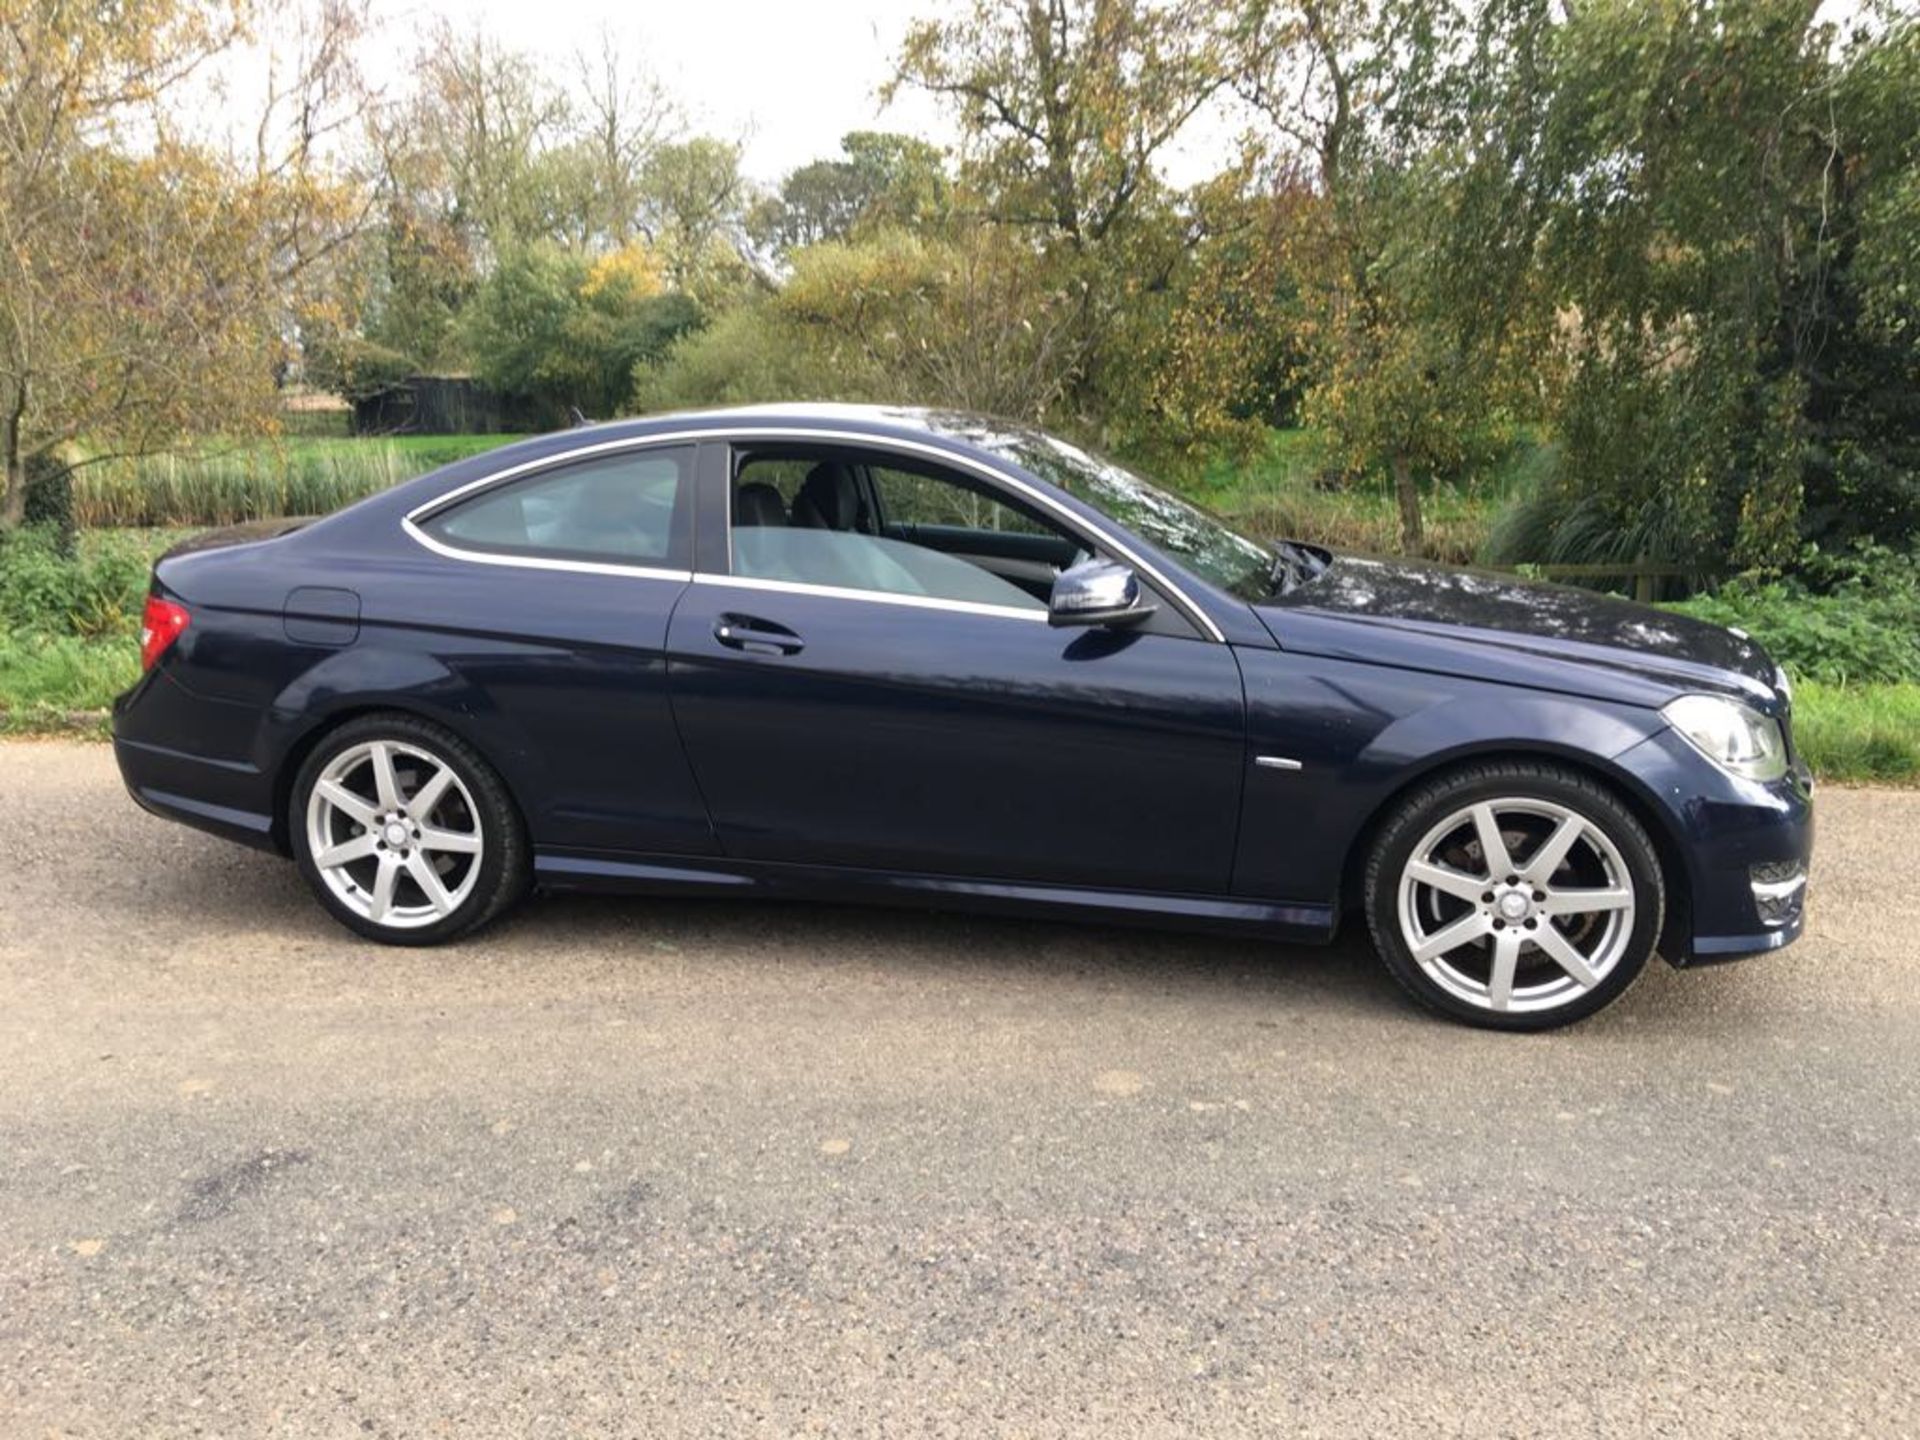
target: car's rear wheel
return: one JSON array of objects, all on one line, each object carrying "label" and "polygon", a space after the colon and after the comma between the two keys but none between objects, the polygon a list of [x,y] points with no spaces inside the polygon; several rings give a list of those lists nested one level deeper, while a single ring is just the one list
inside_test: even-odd
[{"label": "car's rear wheel", "polygon": [[407,715],[374,715],[350,721],[324,738],[304,763],[293,787],[289,827],[298,864],[323,905],[340,921],[360,934],[388,943],[422,945],[453,939],[485,923],[519,896],[527,884],[527,849],[519,816],[500,778],[471,747],[443,728]]},{"label": "car's rear wheel", "polygon": [[1576,772],[1545,763],[1512,762],[1464,768],[1423,786],[1404,799],[1382,828],[1367,867],[1365,900],[1373,940],[1388,968],[1414,996],[1435,1010],[1472,1024],[1514,1030],[1548,1029],[1588,1016],[1617,998],[1643,970],[1660,934],[1665,898],[1659,859],[1643,827],[1611,791]]}]

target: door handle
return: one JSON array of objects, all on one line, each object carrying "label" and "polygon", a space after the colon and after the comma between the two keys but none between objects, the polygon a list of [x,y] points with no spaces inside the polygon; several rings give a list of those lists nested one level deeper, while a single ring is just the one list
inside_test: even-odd
[{"label": "door handle", "polygon": [[805,647],[802,639],[788,628],[757,617],[735,614],[723,614],[714,625],[714,637],[724,646],[750,654],[774,656],[790,656],[798,653]]}]

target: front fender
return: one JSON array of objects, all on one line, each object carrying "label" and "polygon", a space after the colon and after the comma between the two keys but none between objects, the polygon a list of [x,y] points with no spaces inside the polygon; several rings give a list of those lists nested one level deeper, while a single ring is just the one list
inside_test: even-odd
[{"label": "front fender", "polygon": [[[1390,797],[1428,774],[1478,756],[1536,755],[1563,759],[1626,781],[1630,778],[1612,760],[1667,727],[1657,711],[1634,705],[1597,701],[1481,681],[1282,652],[1240,652],[1248,702],[1249,763],[1235,870],[1235,894],[1337,904],[1350,856]],[[1297,770],[1258,762],[1263,758],[1296,762]],[[1651,798],[1634,782],[1643,804]]]},{"label": "front fender", "polygon": [[1581,759],[1612,759],[1666,727],[1656,711],[1541,692],[1518,691],[1506,686],[1475,684],[1472,689],[1448,694],[1392,721],[1376,734],[1352,762],[1364,773],[1405,778],[1421,770],[1433,769],[1485,750],[1490,742]]}]

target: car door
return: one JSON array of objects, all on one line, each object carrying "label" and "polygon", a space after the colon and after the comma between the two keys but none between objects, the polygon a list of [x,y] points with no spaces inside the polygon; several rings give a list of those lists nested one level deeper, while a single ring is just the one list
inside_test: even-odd
[{"label": "car door", "polygon": [[387,627],[387,646],[419,645],[446,674],[445,702],[467,712],[466,724],[516,784],[537,844],[544,849],[711,853],[717,848],[708,814],[678,740],[665,679],[668,616],[690,583],[696,447],[688,444],[641,444],[560,456],[455,493],[408,517],[407,530],[427,551],[386,606],[413,623]]},{"label": "car door", "polygon": [[[1006,503],[1028,520],[1038,518],[982,477],[880,449],[821,451],[770,456],[760,445],[701,477],[702,560],[668,630],[669,683],[680,732],[725,852],[739,858],[1124,889],[1223,894],[1229,886],[1244,762],[1244,707],[1239,668],[1229,648],[1193,633],[1176,615],[1136,630],[1053,629],[1037,595],[968,561],[900,539],[912,520],[865,513],[876,498],[865,467],[887,467]],[[751,479],[756,459],[807,471],[805,480],[776,499],[776,486]],[[1093,537],[1064,534],[1067,555]]]}]

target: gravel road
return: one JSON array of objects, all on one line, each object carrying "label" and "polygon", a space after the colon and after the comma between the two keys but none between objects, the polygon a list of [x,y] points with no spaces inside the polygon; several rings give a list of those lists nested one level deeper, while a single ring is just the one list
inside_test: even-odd
[{"label": "gravel road", "polygon": [[124,797],[105,747],[40,741],[0,747],[0,1436],[1063,1435],[1905,1435],[1920,1422],[1920,793],[1826,792],[1809,939],[1783,955],[1686,975],[1655,965],[1623,1003],[1574,1031],[1535,1039],[1466,1032],[1414,1012],[1355,939],[1321,952],[1122,931],[835,909],[555,898],[454,950],[386,951],[337,930],[307,898],[292,867],[144,817]]}]

